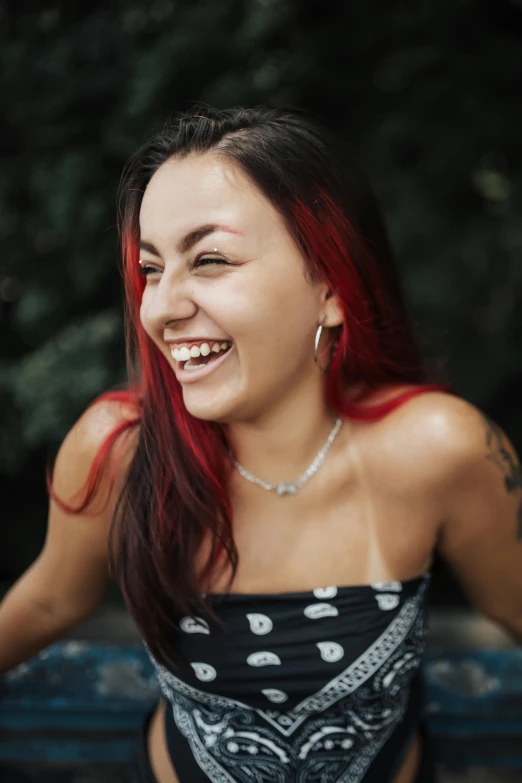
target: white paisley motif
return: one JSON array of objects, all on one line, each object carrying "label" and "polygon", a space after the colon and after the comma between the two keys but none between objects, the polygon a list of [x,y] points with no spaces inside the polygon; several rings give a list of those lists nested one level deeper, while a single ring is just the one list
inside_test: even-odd
[{"label": "white paisley motif", "polygon": [[207,682],[213,681],[216,677],[217,673],[214,667],[209,664],[196,662],[191,664],[195,672],[197,678],[202,681]]},{"label": "white paisley motif", "polygon": [[380,609],[385,611],[393,609],[397,607],[400,601],[399,596],[392,594],[388,594],[383,593],[375,595],[375,597]]},{"label": "white paisley motif", "polygon": [[288,700],[288,695],[284,692],[278,689],[263,689],[262,692],[271,702],[276,703],[282,703]]},{"label": "white paisley motif", "polygon": [[321,658],[327,662],[338,662],[344,655],[344,650],[342,646],[335,642],[328,641],[326,642],[320,642],[316,644],[320,651]]},{"label": "white paisley motif", "polygon": [[[355,692],[370,678],[377,674],[385,661],[391,659],[415,624],[419,624],[422,633],[422,615],[420,611],[423,594],[427,586],[427,581],[422,584],[417,595],[406,601],[399,612],[392,620],[380,636],[352,663],[318,692],[307,697],[293,708],[292,713],[295,717],[293,732],[312,712],[321,712],[329,708],[340,699]],[[200,691],[177,677],[170,671],[156,661],[146,643],[143,643],[156,670],[160,688],[168,700],[173,701],[175,692],[205,704],[210,710],[223,710],[233,706],[240,710],[250,709],[245,703],[214,693]],[[270,711],[259,711],[262,716],[278,728]]]},{"label": "white paisley motif", "polygon": [[183,617],[180,621],[180,626],[181,630],[187,633],[197,633],[210,634],[208,623],[204,620],[198,617]]},{"label": "white paisley motif", "polygon": [[262,652],[253,653],[247,657],[247,664],[254,667],[257,667],[269,665],[280,665],[281,661],[279,657],[273,652],[262,651]]},{"label": "white paisley motif", "polygon": [[319,619],[324,617],[333,616],[338,616],[339,613],[337,608],[331,604],[325,603],[319,603],[315,604],[308,605],[304,610],[304,615],[310,619]]},{"label": "white paisley motif", "polygon": [[422,609],[422,599],[426,585],[425,581],[414,596],[408,597],[380,635],[361,655],[320,689],[289,710],[260,709],[231,698],[200,690],[186,683],[156,661],[145,644],[156,671],[161,690],[172,706],[172,714],[178,730],[188,742],[196,763],[212,783],[265,783],[276,780],[280,783],[311,783],[320,779],[322,783],[362,783],[370,765],[405,717],[410,695],[411,681],[419,669],[425,636],[425,615]]},{"label": "white paisley motif", "polygon": [[403,588],[400,581],[394,581],[392,582],[376,582],[371,585],[374,590],[381,591],[397,592],[401,592]]},{"label": "white paisley motif", "polygon": [[269,633],[273,627],[273,622],[267,615],[257,613],[246,614],[246,616],[250,624],[251,631],[258,635],[263,635]]},{"label": "white paisley motif", "polygon": [[330,599],[336,596],[338,591],[336,586],[329,586],[322,588],[317,588],[313,590],[313,593],[316,598],[322,600],[326,599]]}]

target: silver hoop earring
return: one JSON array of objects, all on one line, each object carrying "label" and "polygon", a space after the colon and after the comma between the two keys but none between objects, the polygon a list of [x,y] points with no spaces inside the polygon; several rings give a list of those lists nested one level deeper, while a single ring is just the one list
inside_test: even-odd
[{"label": "silver hoop earring", "polygon": [[316,330],[314,349],[314,359],[315,363],[319,366],[318,355],[318,349],[320,340],[322,333],[323,327],[321,323]]}]

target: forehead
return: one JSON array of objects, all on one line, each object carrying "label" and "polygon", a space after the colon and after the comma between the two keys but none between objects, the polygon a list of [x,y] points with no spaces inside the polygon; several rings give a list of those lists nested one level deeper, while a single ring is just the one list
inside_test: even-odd
[{"label": "forehead", "polygon": [[145,190],[140,211],[140,228],[142,236],[150,239],[154,236],[170,235],[204,223],[225,223],[246,231],[251,230],[257,226],[265,229],[268,223],[279,221],[278,213],[245,173],[234,163],[216,155],[204,154],[168,160],[156,171]]}]

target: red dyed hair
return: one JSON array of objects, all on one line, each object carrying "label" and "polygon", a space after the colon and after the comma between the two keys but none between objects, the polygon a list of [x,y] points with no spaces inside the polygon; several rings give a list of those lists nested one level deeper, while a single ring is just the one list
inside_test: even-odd
[{"label": "red dyed hair", "polygon": [[[154,172],[169,158],[210,151],[241,167],[278,210],[307,261],[310,277],[326,281],[342,302],[345,322],[337,328],[335,348],[327,376],[327,397],[333,409],[350,418],[372,420],[383,416],[416,394],[447,388],[428,380],[407,317],[384,225],[366,177],[327,130],[303,110],[274,108],[265,104],[219,111],[203,105],[178,113],[131,158],[124,172],[120,190],[120,230],[126,302],[126,327],[130,383],[127,392],[108,393],[101,398],[135,401],[136,420],[124,423],[107,438],[91,470],[84,503],[74,511],[85,511],[99,481],[100,472],[116,439],[128,427],[139,426],[137,445],[112,521],[110,541],[110,565],[130,612],[154,656],[166,665],[175,665],[177,658],[174,641],[181,615],[209,615],[201,595],[222,554],[236,573],[237,553],[233,538],[231,505],[226,488],[231,464],[225,427],[195,418],[184,408],[180,387],[167,360],[141,327],[138,313],[145,279],[138,272],[139,213],[143,194]],[[376,406],[365,403],[375,389],[393,385],[408,387],[409,391]],[[196,573],[196,557],[204,536],[209,534],[213,543],[203,574]],[[347,389],[357,384],[362,390],[356,400],[347,397]]]}]

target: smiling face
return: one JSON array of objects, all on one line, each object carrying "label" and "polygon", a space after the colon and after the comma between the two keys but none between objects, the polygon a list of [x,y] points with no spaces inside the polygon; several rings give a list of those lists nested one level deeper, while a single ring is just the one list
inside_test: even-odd
[{"label": "smiling face", "polygon": [[[304,257],[288,231],[280,214],[236,164],[209,153],[168,160],[157,170],[147,186],[140,211],[141,259],[142,271],[147,273],[140,314],[143,327],[170,363],[182,387],[184,403],[191,414],[202,419],[224,422],[255,420],[308,385],[318,389],[325,377],[313,361],[314,336],[319,322],[331,327],[341,322],[333,297],[328,298],[326,284],[307,280]],[[191,346],[193,358],[183,370]]]}]

